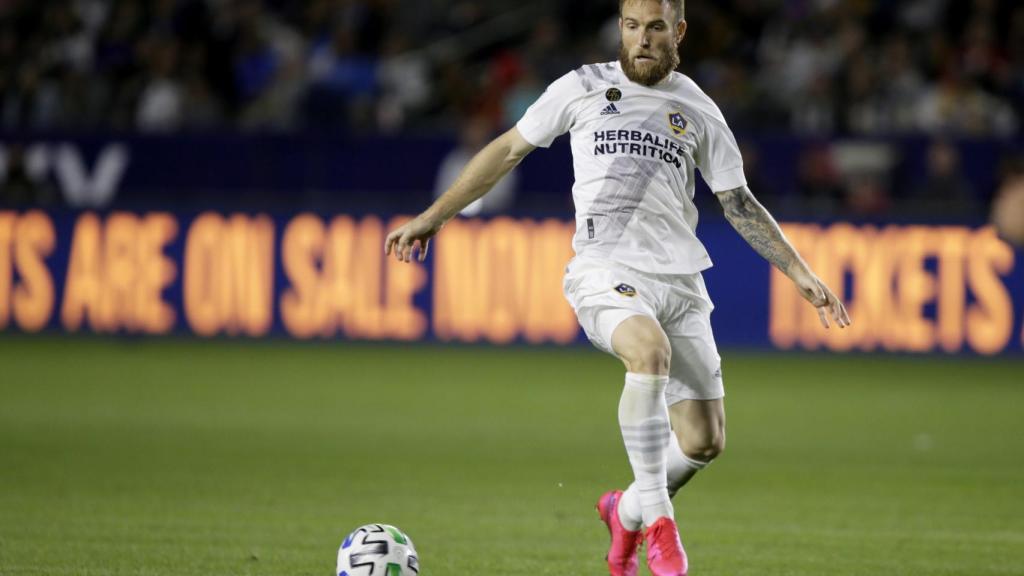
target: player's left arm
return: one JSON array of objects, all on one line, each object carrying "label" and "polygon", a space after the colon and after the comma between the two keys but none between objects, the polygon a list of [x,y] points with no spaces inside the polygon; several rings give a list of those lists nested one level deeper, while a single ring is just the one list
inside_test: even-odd
[{"label": "player's left arm", "polygon": [[795,283],[803,297],[816,307],[822,324],[829,328],[829,315],[841,329],[852,322],[844,305],[825,283],[818,278],[787,239],[773,217],[754,197],[746,185],[740,187],[716,193],[728,221],[747,242],[763,257],[785,274]]}]

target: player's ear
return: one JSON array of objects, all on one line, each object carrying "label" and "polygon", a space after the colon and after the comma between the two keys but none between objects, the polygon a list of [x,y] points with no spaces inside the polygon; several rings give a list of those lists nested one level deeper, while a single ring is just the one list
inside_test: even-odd
[{"label": "player's ear", "polygon": [[677,45],[682,41],[687,29],[687,22],[684,18],[678,22],[677,27],[677,34],[676,41]]}]

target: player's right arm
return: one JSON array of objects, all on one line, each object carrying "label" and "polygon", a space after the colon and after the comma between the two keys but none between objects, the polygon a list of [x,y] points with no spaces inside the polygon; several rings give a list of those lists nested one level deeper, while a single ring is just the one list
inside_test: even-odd
[{"label": "player's right arm", "polygon": [[487,145],[473,157],[450,188],[426,210],[412,220],[389,233],[385,242],[385,254],[390,255],[393,251],[398,261],[411,262],[414,247],[418,247],[418,260],[423,261],[426,256],[430,239],[438,233],[444,224],[472,202],[485,195],[503,177],[522,161],[535,147],[522,136],[517,128],[513,127]]},{"label": "player's right arm", "polygon": [[570,130],[574,123],[578,101],[587,93],[576,72],[569,72],[551,84],[514,127],[493,141],[476,154],[449,189],[429,208],[411,221],[390,233],[385,240],[385,255],[394,252],[398,260],[407,262],[411,260],[414,249],[418,247],[420,261],[425,259],[429,240],[438,233],[443,225],[468,205],[485,194],[529,153],[537,147],[548,147],[556,137]]}]

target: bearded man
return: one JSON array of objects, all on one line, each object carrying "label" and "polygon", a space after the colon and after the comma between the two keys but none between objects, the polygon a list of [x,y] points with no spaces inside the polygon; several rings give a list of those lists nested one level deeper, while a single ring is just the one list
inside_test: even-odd
[{"label": "bearded man", "polygon": [[611,490],[599,498],[597,508],[611,535],[611,546],[606,559],[611,576],[637,575],[639,549],[645,540],[648,567],[654,576],[685,576],[689,564],[679,536],[671,500],[678,490],[722,452],[725,444],[724,392],[721,365],[709,321],[713,307],[701,274],[712,262],[695,233],[698,217],[693,198],[696,169],[724,207],[725,217],[755,250],[789,277],[818,312],[822,325],[848,326],[851,321],[843,304],[813,272],[785,238],[778,224],[748,190],[738,146],[719,108],[691,79],[675,70],[679,63],[678,46],[686,34],[683,0],[620,0],[621,47],[618,61],[585,65],[554,81],[515,126],[478,153],[447,192],[419,216],[387,235],[384,251],[408,263],[416,250],[422,261],[431,238],[464,207],[480,197],[536,147],[548,147],[556,137],[570,131],[575,175],[572,193],[576,209],[575,256],[568,266],[562,288],[588,338],[596,347],[617,357],[625,364],[625,380],[617,415],[634,481],[625,491]]}]

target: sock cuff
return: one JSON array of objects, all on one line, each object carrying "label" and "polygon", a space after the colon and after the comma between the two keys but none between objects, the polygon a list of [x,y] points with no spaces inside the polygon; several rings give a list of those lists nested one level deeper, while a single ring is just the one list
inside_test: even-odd
[{"label": "sock cuff", "polygon": [[689,466],[697,470],[701,470],[707,467],[711,462],[709,461],[702,461],[694,459],[688,456],[680,450],[679,454],[684,463]]},{"label": "sock cuff", "polygon": [[658,375],[627,372],[625,380],[627,386],[649,390],[655,392],[663,392],[669,380],[668,375]]}]

